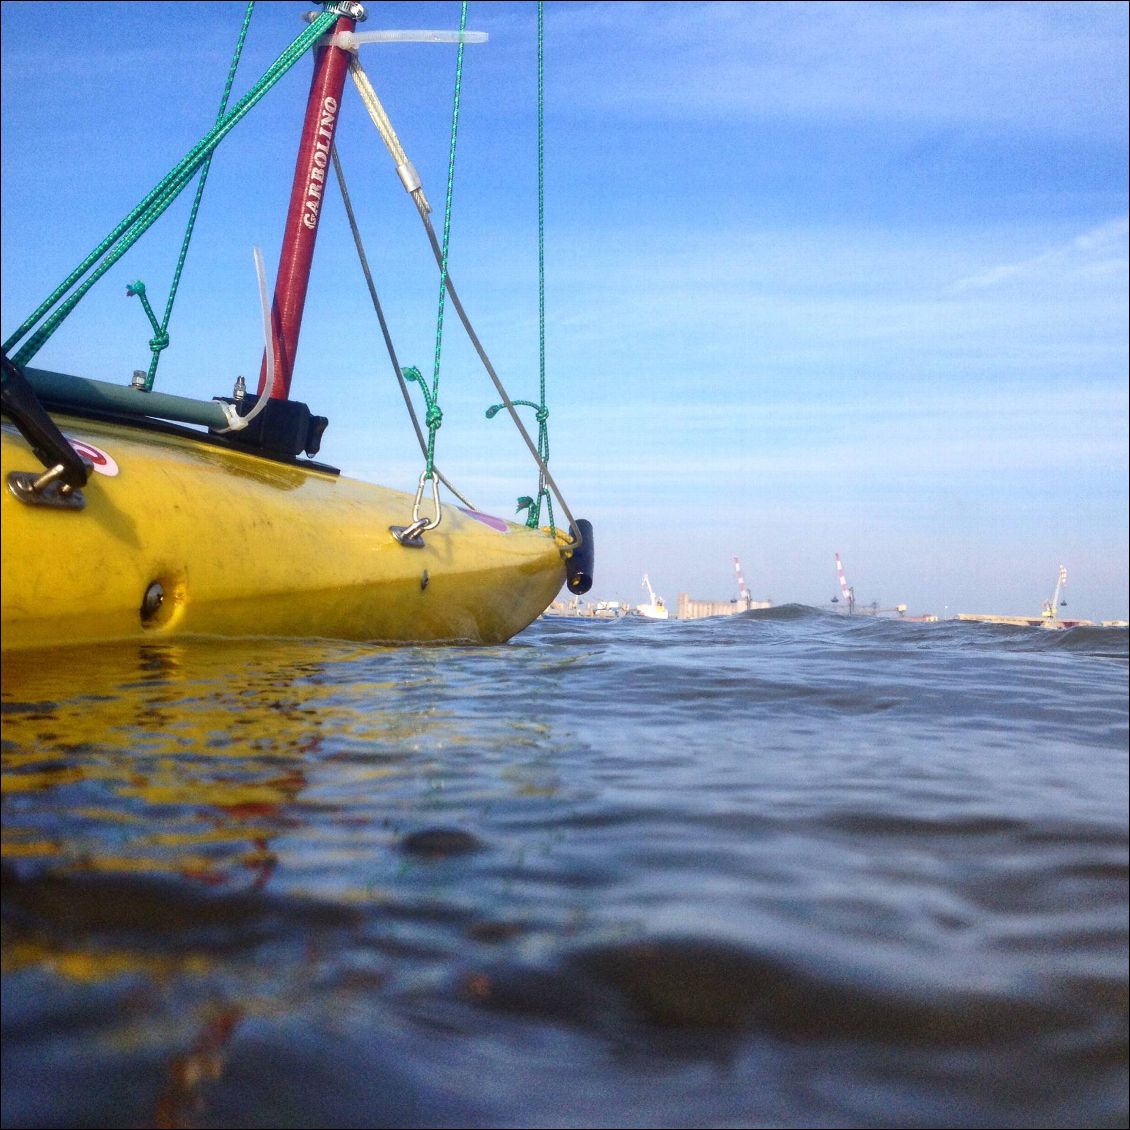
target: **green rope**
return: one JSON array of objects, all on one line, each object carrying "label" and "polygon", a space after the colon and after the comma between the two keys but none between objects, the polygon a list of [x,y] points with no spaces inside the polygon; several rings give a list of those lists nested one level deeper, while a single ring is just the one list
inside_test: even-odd
[{"label": "green rope", "polygon": [[[144,293],[144,284],[137,282],[127,289],[127,295],[136,295],[141,298],[142,304],[155,332],[154,337],[149,343],[152,355],[143,389],[147,392],[152,391],[161,352],[169,345],[168,326],[209,172],[213,154],[210,153],[201,167],[198,183],[170,288],[162,322],[158,325]],[[244,18],[229,70],[216,120],[222,120],[226,110],[254,8],[255,0],[248,0]]]},{"label": "green rope", "polygon": [[[417,367],[401,367],[400,371],[405,380],[418,383],[424,396],[426,409],[425,420],[432,438],[442,422],[442,412],[436,400],[434,388],[430,391],[425,379]],[[429,456],[429,466],[425,478],[430,478],[434,469],[431,465]]]},{"label": "green rope", "polygon": [[17,364],[26,365],[90,289],[167,209],[218,145],[315,42],[332,27],[338,17],[334,11],[321,12],[268,69],[251,90],[178,163],[52,293],[2,346],[6,354],[33,328],[102,257],[106,256],[90,276],[28,339],[13,358]]},{"label": "green rope", "polygon": [[[537,528],[540,524],[540,507],[543,496],[548,499],[550,527],[553,528],[552,501],[543,473],[539,473],[539,490],[537,498],[525,495],[518,497],[516,511],[527,510],[526,525],[530,528]],[[528,400],[514,399],[510,401],[511,405],[528,407],[535,410],[535,416],[539,425],[539,431],[537,449],[542,462],[547,462],[549,457],[547,424],[549,409],[545,406],[544,402],[540,404]],[[486,418],[490,419],[507,406],[501,403],[492,406],[486,412]]]},{"label": "green rope", "polygon": [[[538,180],[538,285],[539,307],[539,403],[523,400],[512,400],[512,404],[534,408],[539,426],[537,448],[543,467],[549,463],[548,412],[546,401],[545,296],[545,188],[544,165],[544,3],[539,0],[537,7],[537,158]],[[537,497],[521,496],[518,500],[517,511],[527,510],[526,525],[536,529],[540,524],[542,499],[546,501],[550,530],[555,532],[551,492],[548,487],[544,470],[539,470],[539,483]],[[486,417],[491,419],[506,405],[498,404],[487,410]]]},{"label": "green rope", "polygon": [[[440,266],[440,282],[437,315],[436,341],[434,355],[432,385],[430,396],[417,369],[402,369],[406,379],[418,380],[424,390],[427,407],[428,438],[424,479],[434,479],[435,440],[442,418],[438,403],[444,315],[448,278],[448,262],[457,138],[460,109],[463,62],[465,45],[461,37],[458,44],[445,205],[444,225]],[[465,32],[467,16],[467,0],[462,0],[459,32]]]},{"label": "green rope", "polygon": [[[144,282],[139,280],[127,286],[126,293],[129,297],[137,296],[154,332],[154,336],[149,343],[155,359],[159,354],[169,343],[169,337],[167,332],[157,320],[156,316],[148,299]],[[152,381],[150,380],[143,390],[151,391]]]}]

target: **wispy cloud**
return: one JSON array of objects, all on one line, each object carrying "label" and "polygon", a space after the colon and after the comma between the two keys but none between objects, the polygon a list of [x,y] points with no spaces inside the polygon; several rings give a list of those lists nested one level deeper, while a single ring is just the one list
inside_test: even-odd
[{"label": "wispy cloud", "polygon": [[575,98],[613,113],[809,118],[835,122],[864,117],[892,121],[1020,125],[1041,133],[1101,128],[1096,107],[1113,112],[1127,100],[1126,61],[1110,54],[1110,34],[1127,36],[1123,5],[1076,3],[1024,4],[777,3],[773,4],[699,3],[564,5],[555,29],[601,79],[573,87]]},{"label": "wispy cloud", "polygon": [[[1126,358],[1126,222],[1119,219],[1047,245],[1063,227],[1042,222],[914,230],[842,225],[836,230],[664,232],[660,238],[628,230],[598,241],[598,260],[579,255],[563,264],[562,290],[587,295],[584,307],[550,326],[557,354],[601,355],[611,376],[600,396],[608,400],[620,381],[650,380],[656,399],[669,387],[740,390],[753,385],[764,395],[778,383],[799,378],[836,402],[893,378],[916,392],[924,382],[1022,377],[1025,381],[1124,377]],[[1002,248],[1038,248],[1000,269]]]},{"label": "wispy cloud", "polygon": [[1068,242],[1018,261],[1002,264],[957,281],[949,288],[949,292],[957,294],[968,291],[988,289],[1006,283],[1045,274],[1049,272],[1092,275],[1118,272],[1125,275],[1128,269],[1128,237],[1130,226],[1126,218],[1121,218],[1085,231]]}]

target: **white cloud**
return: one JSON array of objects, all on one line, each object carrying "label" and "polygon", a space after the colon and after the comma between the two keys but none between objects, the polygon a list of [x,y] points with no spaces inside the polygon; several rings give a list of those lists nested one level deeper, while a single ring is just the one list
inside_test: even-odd
[{"label": "white cloud", "polygon": [[1043,132],[1081,131],[1091,134],[1119,116],[1126,100],[1126,20],[1122,4],[1072,4],[699,3],[564,5],[553,29],[590,79],[568,83],[573,97],[608,112],[686,117],[707,114],[763,119],[773,117],[842,121],[863,118],[941,123],[1008,123]]},{"label": "white cloud", "polygon": [[1127,241],[1130,224],[1124,217],[1087,230],[1068,242],[1016,262],[1001,264],[956,282],[948,289],[952,293],[987,289],[1004,283],[1044,275],[1053,270],[1058,278],[1068,274],[1101,278],[1112,273],[1126,274],[1128,266]]}]

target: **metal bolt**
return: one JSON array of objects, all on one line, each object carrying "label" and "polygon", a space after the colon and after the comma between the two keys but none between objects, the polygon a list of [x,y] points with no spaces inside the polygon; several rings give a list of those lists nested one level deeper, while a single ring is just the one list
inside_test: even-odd
[{"label": "metal bolt", "polygon": [[144,595],[140,611],[142,621],[147,622],[154,619],[162,607],[165,597],[164,589],[159,582],[153,582],[148,587]]}]

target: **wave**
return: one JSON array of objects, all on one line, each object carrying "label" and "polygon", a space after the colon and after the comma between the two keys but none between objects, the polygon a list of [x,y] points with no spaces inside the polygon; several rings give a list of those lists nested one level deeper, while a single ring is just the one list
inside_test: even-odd
[{"label": "wave", "polygon": [[1063,629],[1051,630],[1041,627],[952,620],[944,622],[948,638],[961,645],[1003,647],[1007,650],[1027,652],[1061,652],[1126,661],[1130,655],[1130,629],[1123,627],[1109,627],[1082,625]]},{"label": "wave", "polygon": [[817,620],[834,615],[813,607],[797,603],[791,603],[765,609],[753,609],[737,614],[735,618],[744,619],[778,621]]}]

